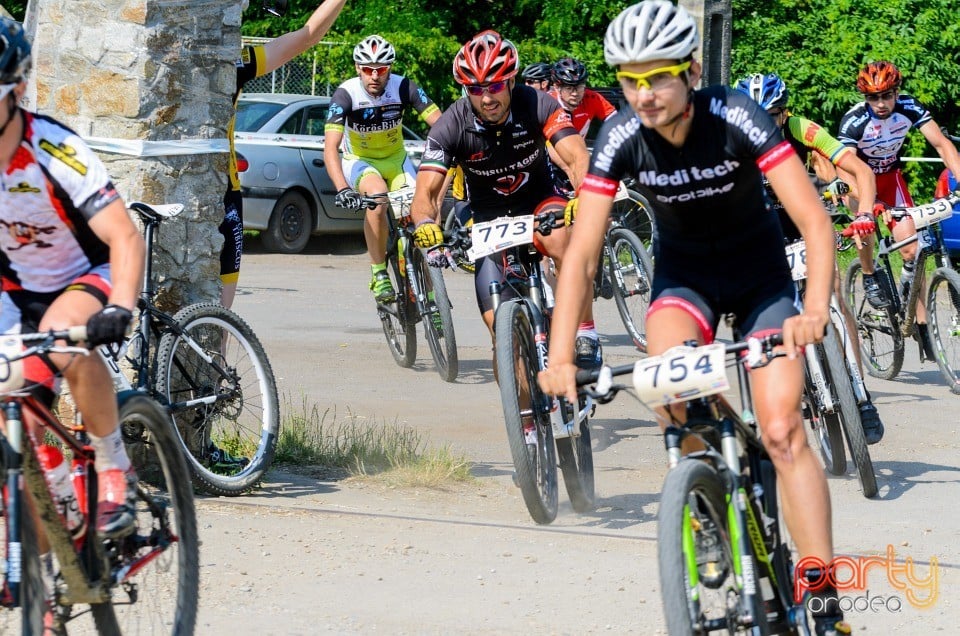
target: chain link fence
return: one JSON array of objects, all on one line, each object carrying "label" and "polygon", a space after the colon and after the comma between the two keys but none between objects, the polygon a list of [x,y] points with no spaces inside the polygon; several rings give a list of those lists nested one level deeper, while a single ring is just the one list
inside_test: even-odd
[{"label": "chain link fence", "polygon": [[[337,86],[327,82],[317,80],[317,75],[320,65],[318,50],[315,46],[309,51],[299,56],[272,72],[249,81],[244,87],[244,92],[298,94],[330,96]],[[245,45],[252,44],[263,44],[271,38],[243,37],[241,42]],[[324,41],[316,46],[342,46],[342,43]]]}]

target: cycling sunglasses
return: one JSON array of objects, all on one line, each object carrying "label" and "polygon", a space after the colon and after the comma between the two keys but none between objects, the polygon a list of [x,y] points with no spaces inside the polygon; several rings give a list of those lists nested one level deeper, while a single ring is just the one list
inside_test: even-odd
[{"label": "cycling sunglasses", "polygon": [[389,65],[375,66],[362,65],[358,67],[362,73],[366,75],[372,75],[376,71],[380,77],[389,71],[390,67]]},{"label": "cycling sunglasses", "polygon": [[651,90],[657,90],[666,86],[670,79],[677,77],[691,67],[691,61],[687,61],[682,63],[670,66],[657,68],[647,72],[638,74],[625,71],[620,71],[616,73],[616,77],[624,86],[637,90],[641,87]]},{"label": "cycling sunglasses", "polygon": [[471,95],[476,96],[482,96],[485,91],[493,95],[501,93],[507,86],[507,81],[499,81],[487,84],[467,85],[463,88]]},{"label": "cycling sunglasses", "polygon": [[869,102],[888,101],[894,98],[895,94],[895,90],[889,90],[881,93],[865,94],[865,100]]}]

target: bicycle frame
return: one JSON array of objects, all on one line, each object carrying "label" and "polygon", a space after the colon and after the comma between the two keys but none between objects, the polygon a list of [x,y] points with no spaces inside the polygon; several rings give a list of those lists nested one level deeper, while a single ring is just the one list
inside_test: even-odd
[{"label": "bicycle frame", "polygon": [[[531,246],[527,246],[527,257],[533,260],[529,264],[521,257],[527,276],[526,281],[503,281],[515,288],[518,294],[517,302],[522,302],[533,329],[539,370],[547,369],[549,319],[547,313],[553,308],[553,294],[543,277],[543,271],[539,252],[534,251]],[[541,408],[549,408],[554,438],[578,437],[580,433],[580,424],[593,409],[593,400],[588,395],[582,408],[574,409],[574,417],[569,421],[564,420],[559,401],[552,397],[549,407],[545,405]],[[501,285],[497,280],[490,283],[490,293],[495,315],[501,304]]]}]

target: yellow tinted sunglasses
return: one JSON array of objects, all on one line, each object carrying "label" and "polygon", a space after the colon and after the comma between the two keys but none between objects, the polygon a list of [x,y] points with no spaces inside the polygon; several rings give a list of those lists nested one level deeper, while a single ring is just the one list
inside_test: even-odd
[{"label": "yellow tinted sunglasses", "polygon": [[[687,61],[682,63],[670,66],[657,68],[647,72],[639,74],[623,71],[616,72],[616,77],[624,86],[637,90],[641,87],[651,90],[657,90],[664,87],[673,78],[677,77],[691,67],[691,61]],[[623,81],[628,79],[628,83]]]}]

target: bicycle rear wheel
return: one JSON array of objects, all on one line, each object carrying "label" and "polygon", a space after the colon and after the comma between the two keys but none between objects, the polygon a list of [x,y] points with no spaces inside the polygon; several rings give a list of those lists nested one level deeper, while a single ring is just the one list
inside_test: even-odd
[{"label": "bicycle rear wheel", "polygon": [[937,355],[937,363],[946,382],[952,393],[960,395],[960,274],[948,268],[939,268],[934,271],[929,284],[927,307],[931,338]]},{"label": "bicycle rear wheel", "polygon": [[442,270],[428,265],[421,250],[413,250],[414,270],[418,273],[420,286],[426,296],[428,312],[421,317],[425,335],[440,376],[444,381],[453,382],[458,374],[458,355],[450,302],[445,285]]},{"label": "bicycle rear wheel", "polygon": [[495,318],[496,348],[496,361],[507,434],[516,473],[516,479],[528,511],[537,524],[548,524],[556,518],[558,503],[557,459],[549,412],[551,400],[541,392],[537,380],[539,365],[531,322],[521,299],[503,303],[498,309]]},{"label": "bicycle rear wheel", "polygon": [[614,289],[614,298],[624,326],[639,351],[646,351],[645,317],[649,307],[653,275],[653,263],[637,235],[627,228],[614,228],[608,233],[606,240],[611,249],[611,256],[607,265]]},{"label": "bicycle rear wheel", "polygon": [[[887,380],[893,379],[899,372],[902,367],[904,355],[904,340],[900,330],[899,319],[894,308],[876,309],[869,304],[863,290],[862,268],[858,261],[853,261],[847,271],[844,283],[844,294],[856,320],[864,365],[870,375]],[[882,267],[877,267],[875,271],[876,280],[883,287],[888,298],[894,299],[897,293],[888,277],[886,270]]]},{"label": "bicycle rear wheel", "polygon": [[614,203],[613,214],[618,216],[623,226],[634,233],[640,240],[648,252],[652,254],[652,243],[654,231],[653,215],[649,202],[641,195],[633,190],[628,190],[628,198]]},{"label": "bicycle rear wheel", "polygon": [[390,254],[387,259],[388,263],[386,270],[397,296],[395,301],[386,305],[378,304],[377,308],[389,349],[397,364],[403,368],[410,368],[416,359],[417,345],[415,326],[416,305],[414,300],[410,298],[410,287],[407,283],[405,271],[401,270],[395,254]]},{"label": "bicycle rear wheel", "polygon": [[187,463],[198,487],[209,494],[233,496],[243,494],[256,486],[272,464],[280,428],[278,396],[274,375],[262,346],[250,326],[233,312],[217,304],[199,303],[185,308],[175,315],[176,327],[163,335],[158,346],[156,392],[167,403],[186,454]]},{"label": "bicycle rear wheel", "polygon": [[845,434],[852,459],[856,468],[863,495],[868,498],[874,497],[878,492],[874,469],[867,445],[859,412],[848,373],[844,356],[833,323],[829,322],[826,326],[822,347],[826,358],[830,384],[836,395],[836,402],[839,407],[840,423]]},{"label": "bicycle rear wheel", "polygon": [[[823,408],[824,400],[819,395],[819,391],[813,379],[808,362],[805,366],[805,379],[804,392],[802,397],[805,410],[809,415],[809,421],[816,438],[821,457],[828,473],[835,475],[845,475],[847,466],[842,428],[840,422],[840,417],[835,413],[827,413]],[[823,351],[822,345],[814,345],[816,354],[822,370],[826,367],[825,355]],[[836,397],[832,397],[836,406]]]},{"label": "bicycle rear wheel", "polygon": [[[563,438],[555,439],[557,453],[567,492],[574,510],[579,513],[590,511],[595,507],[595,486],[594,471],[589,423],[589,417],[585,417],[579,424],[578,434]],[[563,400],[565,421],[571,421],[576,415],[567,402]]]},{"label": "bicycle rear wheel", "polygon": [[143,460],[138,468],[137,530],[127,538],[104,543],[113,576],[127,577],[113,587],[111,602],[90,606],[99,634],[192,634],[195,626],[199,591],[199,570],[198,539],[193,494],[187,477],[189,473],[179,442],[171,431],[165,411],[153,400],[143,395],[132,395],[120,407],[120,424],[128,453]]},{"label": "bicycle rear wheel", "polygon": [[20,551],[18,555],[14,553],[9,542],[9,514],[10,508],[7,488],[3,484],[2,491],[3,508],[0,512],[0,548],[3,552],[3,563],[8,565],[1,579],[0,598],[5,598],[9,591],[9,567],[13,558],[19,558],[21,568],[19,588],[20,592],[20,609],[12,608],[0,608],[0,634],[21,634],[25,636],[44,634],[44,617],[47,607],[38,546],[38,539],[34,519],[26,502],[26,492],[21,490],[20,523]]},{"label": "bicycle rear wheel", "polygon": [[735,580],[734,555],[728,523],[728,511],[720,478],[712,466],[700,461],[684,460],[668,472],[663,488],[658,516],[658,559],[661,594],[668,631],[671,635],[706,634],[705,624],[710,620],[714,630],[727,629],[731,632],[737,631],[736,611],[730,612],[740,604],[733,598],[739,594],[740,587]]}]

